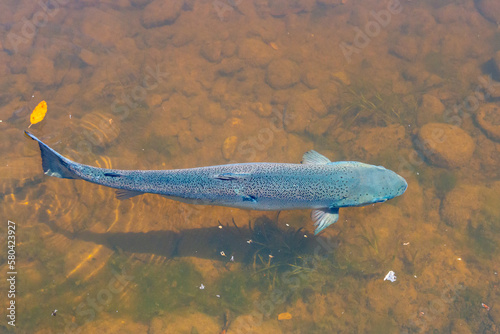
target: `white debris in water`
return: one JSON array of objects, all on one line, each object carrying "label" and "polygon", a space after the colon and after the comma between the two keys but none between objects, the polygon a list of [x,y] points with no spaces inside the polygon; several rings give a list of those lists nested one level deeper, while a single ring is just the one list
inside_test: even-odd
[{"label": "white debris in water", "polygon": [[204,284],[201,284],[199,288],[201,290],[203,290],[205,288]]},{"label": "white debris in water", "polygon": [[384,279],[385,280],[383,281],[388,280],[392,282],[395,282],[397,277],[395,276],[395,272],[391,270],[391,271],[388,272]]}]

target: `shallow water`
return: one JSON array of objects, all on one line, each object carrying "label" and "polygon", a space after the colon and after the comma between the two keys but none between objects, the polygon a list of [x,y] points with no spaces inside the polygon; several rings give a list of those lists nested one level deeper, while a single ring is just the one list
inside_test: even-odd
[{"label": "shallow water", "polygon": [[[0,325],[0,332],[39,333],[337,333],[499,333],[500,324],[499,258],[500,252],[500,113],[497,108],[500,97],[500,6],[492,0],[429,1],[329,0],[265,1],[186,0],[173,4],[156,0],[18,2],[11,0],[0,3],[0,180],[2,229],[0,261],[2,273],[0,301],[5,313]],[[352,160],[385,166],[404,176],[410,185],[404,196],[373,206],[341,209],[339,221],[315,239],[309,211],[259,212],[217,207],[192,206],[149,194],[119,202],[112,189],[80,181],[56,179],[43,175],[38,147],[22,133],[28,127],[30,111],[43,99],[48,103],[46,119],[30,127],[30,131],[67,157],[94,166],[125,169],[170,169],[240,162],[300,162],[303,153],[313,148],[333,160]],[[9,226],[15,226],[15,265],[9,269],[8,234]],[[395,271],[396,282],[383,279],[390,270]],[[6,309],[15,300],[15,311]]]}]

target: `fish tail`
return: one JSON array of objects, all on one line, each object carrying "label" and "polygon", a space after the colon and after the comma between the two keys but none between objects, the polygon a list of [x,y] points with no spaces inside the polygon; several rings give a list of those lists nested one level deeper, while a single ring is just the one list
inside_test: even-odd
[{"label": "fish tail", "polygon": [[29,132],[25,130],[25,134],[34,140],[38,142],[41,153],[42,162],[42,166],[45,174],[56,177],[70,179],[80,179],[80,177],[73,172],[69,167],[75,163],[68,159],[64,157],[55,151],[45,144],[35,136]]}]

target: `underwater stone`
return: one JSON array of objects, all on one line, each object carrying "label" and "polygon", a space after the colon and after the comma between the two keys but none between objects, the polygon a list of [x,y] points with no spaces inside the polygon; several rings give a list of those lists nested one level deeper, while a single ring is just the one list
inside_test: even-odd
[{"label": "underwater stone", "polygon": [[170,24],[173,24],[180,15],[182,7],[183,7],[184,1],[170,1],[156,0],[146,6],[143,12],[141,20],[142,24],[145,28],[152,28]]},{"label": "underwater stone", "polygon": [[200,116],[206,120],[207,121],[213,124],[222,124],[227,118],[227,110],[221,107],[220,103],[210,102],[208,104],[200,106],[199,111]]},{"label": "underwater stone", "polygon": [[321,95],[318,89],[314,89],[304,92],[302,95],[302,97],[307,104],[314,112],[316,114],[321,117],[325,116],[328,112],[328,110],[320,95]]},{"label": "underwater stone", "polygon": [[416,60],[420,53],[420,49],[419,44],[417,39],[413,37],[404,36],[404,37],[397,39],[394,44],[390,46],[389,51],[396,56],[401,59],[413,62]]},{"label": "underwater stone", "polygon": [[224,59],[220,62],[220,66],[218,67],[218,71],[221,75],[226,76],[231,76],[237,72],[238,72],[243,68],[244,64],[241,60],[237,59]]},{"label": "underwater stone", "polygon": [[489,103],[480,107],[479,111],[476,116],[476,120],[481,129],[486,133],[488,137],[495,140],[500,141],[500,108],[497,104],[493,103]]},{"label": "underwater stone", "polygon": [[446,168],[455,168],[463,166],[470,160],[475,149],[475,142],[469,134],[460,128],[446,123],[428,123],[419,130],[416,142],[416,145],[423,154],[435,165]]},{"label": "underwater stone", "polygon": [[299,69],[298,65],[290,60],[286,59],[279,59],[273,61],[268,65],[266,79],[267,83],[274,89],[285,89],[290,87],[297,83],[300,79]]},{"label": "underwater stone", "polygon": [[236,149],[238,140],[238,137],[234,136],[230,136],[225,139],[222,146],[222,151],[223,157],[227,160],[231,160]]},{"label": "underwater stone", "polygon": [[45,86],[48,86],[56,83],[55,73],[53,61],[41,55],[35,55],[32,60],[30,66],[27,66],[27,74],[29,78],[32,82],[38,83]]},{"label": "underwater stone", "polygon": [[113,14],[112,11],[108,12],[100,10],[95,7],[89,7],[84,10],[84,17],[80,28],[82,33],[85,37],[89,37],[102,44],[106,47],[116,47],[117,41],[119,41],[126,36],[131,25],[120,19],[118,15]]},{"label": "underwater stone", "polygon": [[479,0],[475,2],[475,3],[479,11],[483,17],[492,22],[498,24],[500,24],[500,2],[497,0]]},{"label": "underwater stone", "polygon": [[247,39],[239,46],[238,55],[239,58],[254,66],[263,67],[269,63],[273,57],[275,51],[271,47],[260,40],[252,38],[251,39]]},{"label": "underwater stone", "polygon": [[305,130],[313,119],[313,111],[302,97],[303,96],[295,96],[289,103],[286,110],[286,119],[285,124],[286,130],[290,132],[301,133],[305,131]]},{"label": "underwater stone", "polygon": [[206,60],[207,60],[211,62],[217,63],[221,61],[222,55],[222,42],[220,41],[207,41],[201,46],[200,53]]},{"label": "underwater stone", "polygon": [[495,54],[495,55],[493,59],[497,73],[500,73],[500,51],[497,51]]},{"label": "underwater stone", "polygon": [[476,185],[459,185],[453,189],[448,193],[443,201],[440,212],[441,217],[448,225],[460,228],[466,228],[468,223],[471,222],[474,213],[481,208],[481,187]]},{"label": "underwater stone", "polygon": [[417,122],[420,127],[426,123],[435,122],[442,118],[445,107],[440,99],[430,94],[423,95],[421,103],[418,110],[417,118]]}]

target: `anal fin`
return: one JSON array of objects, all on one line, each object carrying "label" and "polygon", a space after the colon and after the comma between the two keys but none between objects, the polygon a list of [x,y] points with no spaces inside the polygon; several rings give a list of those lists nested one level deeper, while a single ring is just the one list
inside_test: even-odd
[{"label": "anal fin", "polygon": [[139,195],[144,194],[144,192],[139,191],[135,191],[122,189],[118,189],[115,193],[116,193],[116,198],[120,200],[125,200],[133,197]]},{"label": "anal fin", "polygon": [[314,221],[314,226],[316,226],[314,233],[316,235],[330,225],[334,223],[338,220],[339,216],[339,208],[326,208],[324,209],[316,209],[312,211],[311,216]]}]

